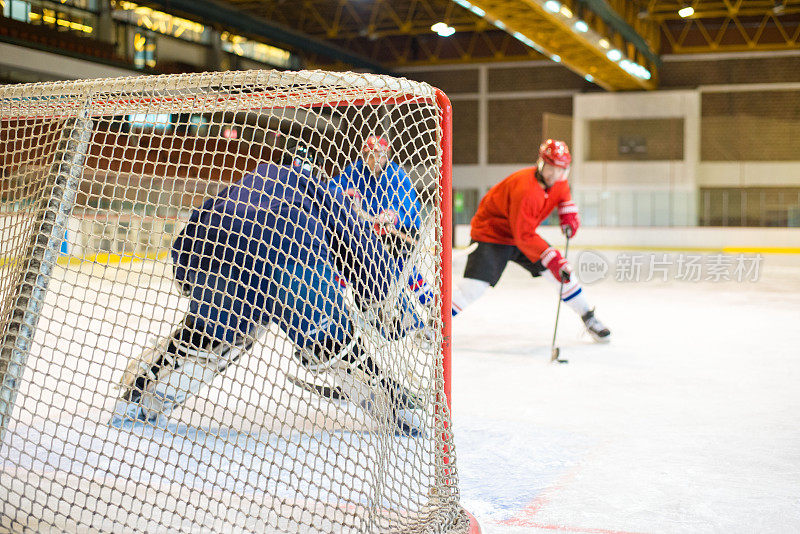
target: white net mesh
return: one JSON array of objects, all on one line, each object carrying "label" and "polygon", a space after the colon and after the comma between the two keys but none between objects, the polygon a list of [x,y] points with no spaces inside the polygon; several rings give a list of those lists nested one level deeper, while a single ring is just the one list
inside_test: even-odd
[{"label": "white net mesh", "polygon": [[442,532],[463,529],[444,378],[442,286],[449,281],[440,258],[450,256],[443,229],[443,112],[432,87],[387,77],[347,73],[254,71],[10,86],[0,88],[2,176],[0,283],[2,334],[0,413],[2,427],[0,527],[11,531]]}]

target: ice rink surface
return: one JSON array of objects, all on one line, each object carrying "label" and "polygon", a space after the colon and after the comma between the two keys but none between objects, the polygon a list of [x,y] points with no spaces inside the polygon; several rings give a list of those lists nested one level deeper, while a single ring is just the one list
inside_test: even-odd
[{"label": "ice rink surface", "polygon": [[[606,279],[583,286],[600,319],[612,329],[613,342],[599,346],[582,332],[582,323],[570,309],[562,306],[558,340],[567,365],[549,364],[557,289],[542,278],[534,279],[516,265],[508,268],[500,283],[453,321],[453,413],[463,505],[479,519],[484,533],[561,532],[606,534],[639,532],[666,533],[792,533],[800,530],[800,255],[764,255],[757,281],[686,281],[677,279],[677,253],[672,253],[673,270],[648,282],[644,268],[640,281],[616,281],[615,267],[625,263],[617,253],[603,252],[611,268]],[[456,277],[463,271],[463,259],[453,266]]]},{"label": "ice rink surface", "polygon": [[[613,331],[613,341],[605,346],[593,343],[570,308],[562,307],[558,342],[567,365],[549,364],[557,287],[512,265],[497,286],[453,321],[453,406],[457,461],[463,505],[479,519],[484,533],[560,532],[577,533],[791,533],[800,531],[800,306],[800,255],[764,255],[755,282],[751,271],[743,281],[679,280],[677,253],[658,254],[659,263],[672,265],[647,282],[649,254],[641,253],[640,281],[616,281],[630,253],[599,252],[610,268],[605,279],[583,286],[598,315]],[[155,307],[141,312],[169,326],[158,288],[121,271],[129,293],[93,293],[76,283],[63,291],[86,303],[60,310],[63,332],[50,329],[42,342],[53,350],[57,333],[72,344],[60,348],[73,356],[49,366],[40,358],[29,361],[28,398],[49,400],[33,406],[7,437],[16,446],[1,476],[42,477],[40,487],[75,487],[73,475],[80,472],[88,484],[118,480],[133,482],[151,476],[136,470],[119,478],[118,447],[159,460],[156,471],[180,493],[206,487],[206,480],[217,480],[212,492],[227,491],[246,501],[265,491],[278,496],[286,488],[257,479],[218,479],[224,469],[238,473],[260,452],[246,443],[237,456],[226,449],[256,435],[221,433],[198,424],[168,435],[162,445],[169,454],[154,453],[149,441],[104,426],[116,394],[108,380],[122,372],[132,342],[123,333],[148,334],[120,304],[134,297]],[[191,461],[181,473],[169,463],[174,455],[192,445],[202,436],[212,458],[225,459],[221,466],[195,472]],[[224,396],[254,370],[244,361],[234,374],[214,387],[215,413],[237,399]],[[344,432],[329,438],[294,436],[287,459],[313,439],[335,451],[351,434]],[[339,429],[341,408],[328,403],[313,423]],[[116,358],[104,358],[105,349],[86,361],[76,359],[80,343],[109,348]],[[283,416],[270,404],[247,416],[252,421]],[[78,311],[99,317],[96,322],[70,332]],[[329,465],[337,485],[350,485],[345,465]],[[577,249],[569,254],[574,265],[597,258]],[[180,516],[152,516],[161,525],[184,525]],[[700,278],[712,277],[712,257],[705,253]],[[265,429],[263,445],[282,439]],[[465,258],[457,254],[454,273],[461,274]],[[109,482],[105,492],[129,490]],[[48,495],[57,509],[60,490]],[[252,517],[254,532],[267,523]],[[396,468],[420,474],[411,463]],[[56,393],[70,383],[70,395]],[[97,392],[89,398],[79,394],[87,389]]]}]

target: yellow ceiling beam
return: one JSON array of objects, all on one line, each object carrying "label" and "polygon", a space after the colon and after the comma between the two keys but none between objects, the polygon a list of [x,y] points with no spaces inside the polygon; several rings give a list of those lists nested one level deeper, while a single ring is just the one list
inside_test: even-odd
[{"label": "yellow ceiling beam", "polygon": [[[694,14],[686,19],[682,19],[678,14],[678,10],[684,6],[683,2],[676,1],[650,0],[646,8],[648,12],[648,18],[655,21],[668,20],[684,20],[704,18],[742,17],[755,16],[762,16],[768,13],[774,13],[783,16],[800,12],[800,0],[786,0],[777,4],[774,0],[724,0],[716,1],[712,0],[694,1],[688,3],[694,7]],[[772,11],[778,6],[780,11]]]},{"label": "yellow ceiling beam", "polygon": [[785,26],[779,17],[766,13],[756,27],[745,28],[737,18],[725,19],[721,24],[708,27],[708,22],[701,19],[693,19],[680,26],[663,19],[659,24],[672,52],[680,54],[712,52],[720,52],[796,50],[800,39],[800,25]]},{"label": "yellow ceiling beam", "polygon": [[[588,41],[584,34],[578,33],[560,17],[546,10],[543,5],[535,0],[469,0],[472,4],[485,11],[489,18],[502,21],[510,34],[518,33],[534,42],[551,55],[556,55],[565,66],[582,76],[590,75],[596,84],[608,90],[627,90],[656,89],[656,76],[653,66],[647,66],[652,75],[651,79],[645,80],[633,75],[622,69],[620,65],[606,56],[607,49],[600,48],[594,43]],[[625,57],[625,49],[619,50]]]}]

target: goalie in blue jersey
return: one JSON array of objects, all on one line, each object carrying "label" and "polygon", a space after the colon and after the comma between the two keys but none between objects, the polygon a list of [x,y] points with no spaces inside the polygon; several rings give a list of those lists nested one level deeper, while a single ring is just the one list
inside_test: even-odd
[{"label": "goalie in blue jersey", "polygon": [[[332,181],[338,185],[348,196],[352,198],[360,217],[373,223],[375,230],[402,264],[416,243],[421,230],[421,206],[411,179],[402,167],[391,158],[393,152],[387,137],[371,135],[366,138],[359,158],[345,168],[341,175],[333,177]],[[433,291],[415,265],[410,265],[408,271],[408,288],[423,306],[435,307],[436,303]]]},{"label": "goalie in blue jersey", "polygon": [[122,378],[123,390],[111,424],[136,419],[158,424],[252,347],[270,324],[275,323],[300,350],[297,355],[308,369],[334,370],[340,395],[375,412],[377,394],[389,402],[385,412],[402,433],[415,434],[415,399],[382,371],[362,345],[336,277],[344,277],[362,308],[382,308],[400,271],[397,259],[388,252],[370,224],[359,217],[342,190],[327,183],[318,153],[301,143],[287,148],[283,164],[263,163],[196,209],[171,247],[176,282],[190,301],[188,313],[168,338],[131,361]]}]

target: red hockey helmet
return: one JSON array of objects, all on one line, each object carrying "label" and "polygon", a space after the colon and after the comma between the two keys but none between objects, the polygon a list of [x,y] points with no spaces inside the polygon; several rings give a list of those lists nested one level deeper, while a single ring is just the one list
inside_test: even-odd
[{"label": "red hockey helmet", "polygon": [[568,147],[565,142],[551,139],[547,139],[539,146],[539,158],[545,163],[562,168],[568,168],[571,163],[571,155]]},{"label": "red hockey helmet", "polygon": [[365,154],[371,152],[388,155],[390,151],[390,146],[388,141],[385,137],[372,135],[366,138],[362,151]]}]

